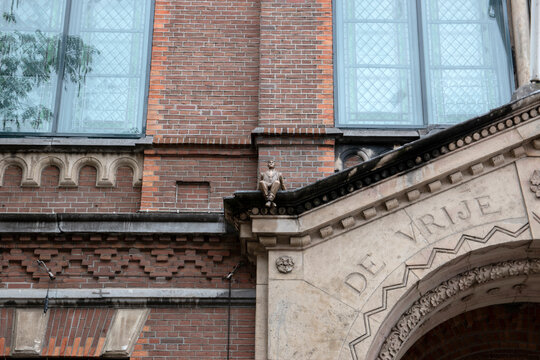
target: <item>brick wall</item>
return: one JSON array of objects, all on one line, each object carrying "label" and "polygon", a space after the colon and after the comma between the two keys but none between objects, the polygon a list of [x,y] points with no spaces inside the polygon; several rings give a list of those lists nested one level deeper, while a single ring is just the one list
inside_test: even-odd
[{"label": "brick wall", "polygon": [[332,59],[332,7],[331,0],[261,0],[260,90],[259,101],[259,127],[275,127],[316,128],[333,126],[333,82]]},{"label": "brick wall", "polygon": [[[131,358],[140,360],[160,358],[165,359],[184,359],[188,360],[227,359],[228,310],[226,306],[214,307],[194,307],[188,308],[183,307],[163,308],[151,308],[150,313],[137,339]],[[92,308],[80,307],[78,308],[50,308],[40,356],[63,357],[83,357],[98,358],[103,350],[115,311],[112,307]],[[254,359],[255,308],[251,307],[241,307],[233,306],[231,310],[230,333],[230,359]],[[9,355],[13,345],[13,337],[15,308],[0,308],[0,360]]]},{"label": "brick wall", "polygon": [[[29,213],[214,212],[222,211],[223,199],[237,190],[256,190],[258,169],[264,171],[267,159],[274,158],[290,190],[305,185],[333,173],[334,139],[325,130],[333,126],[333,112],[331,0],[156,0],[146,129],[154,142],[145,149],[142,188],[133,188],[131,169],[120,167],[114,188],[96,188],[96,169],[83,167],[77,188],[58,188],[59,170],[53,166],[43,169],[40,188],[21,188],[21,169],[8,166],[0,192],[0,213]],[[0,240],[0,288],[105,288],[109,287],[140,288],[227,288],[223,278],[242,258],[237,238],[227,236],[162,235],[86,234],[81,235],[3,234]],[[153,309],[135,348],[134,359],[166,357],[173,359],[226,359],[226,307],[185,307]],[[254,359],[254,308],[234,307],[232,313],[231,359]],[[235,274],[234,288],[254,289],[254,268],[245,266]],[[57,277],[52,283],[36,263],[36,258],[46,262]],[[55,355],[64,342],[56,340],[49,355]],[[0,326],[13,321],[0,312]]]},{"label": "brick wall", "polygon": [[267,170],[267,162],[271,159],[275,160],[276,164],[276,169],[281,172],[284,178],[287,189],[292,190],[307,185],[333,173],[334,169],[334,141],[331,139],[318,138],[312,139],[289,137],[274,137],[260,140],[258,144],[259,154],[259,173]]},{"label": "brick wall", "polygon": [[426,360],[430,359],[449,360],[464,360],[483,359],[487,360],[504,359],[508,360],[527,359],[538,359],[540,355],[540,323],[538,319],[540,315],[540,305],[532,303],[514,303],[510,304],[496,305],[478,309],[461,314],[441,324],[426,334],[414,344],[403,358],[405,360]]},{"label": "brick wall", "polygon": [[[160,150],[156,149],[147,152],[144,165],[141,209],[145,211],[178,211],[182,212],[193,211],[222,211],[223,205],[223,197],[228,196],[239,190],[252,190],[256,188],[256,157],[253,151],[240,148],[219,149],[199,147],[199,148]],[[178,203],[177,182],[192,183],[207,183],[209,187],[208,200],[197,193],[183,193],[179,196],[185,201]]]},{"label": "brick wall", "polygon": [[[236,238],[229,237],[170,235],[142,236],[61,235],[56,236],[34,235],[6,235],[1,236],[0,261],[0,288],[84,288],[104,288],[108,287],[133,288],[171,287],[176,288],[228,288],[228,283],[222,279],[242,259]],[[243,266],[238,270],[233,283],[233,288],[254,288],[254,269],[250,266]],[[50,283],[48,276],[36,263],[38,259],[44,261],[57,278]]]},{"label": "brick wall", "polygon": [[79,177],[79,186],[74,188],[63,188],[58,186],[59,178],[59,169],[54,166],[49,166],[43,169],[40,188],[21,187],[22,170],[16,166],[8,166],[4,174],[3,185],[0,189],[0,213],[129,213],[136,212],[140,205],[140,187],[133,187],[133,174],[131,169],[127,167],[122,167],[118,169],[116,186],[111,188],[96,188],[96,169],[90,166],[86,166],[81,169]]},{"label": "brick wall", "polygon": [[[206,308],[176,308],[152,309],[151,313],[136,344],[131,359],[136,360],[163,358],[192,360],[221,359],[227,359],[227,307],[210,307]],[[230,359],[254,359],[255,308],[242,308],[232,307],[231,312]]]},{"label": "brick wall", "polygon": [[259,40],[259,6],[257,1],[251,0],[175,0],[156,0],[155,11],[147,131],[148,135],[154,135],[157,143],[168,137],[183,138],[182,142],[190,142],[200,138],[212,137],[249,139],[249,134],[257,124]]},{"label": "brick wall", "polygon": [[[222,211],[222,197],[232,195],[236,190],[255,190],[258,169],[264,168],[271,147],[252,147],[252,139],[258,141],[267,135],[300,134],[303,138],[288,142],[277,151],[279,168],[289,180],[289,188],[294,189],[333,173],[334,143],[324,130],[333,125],[332,17],[331,0],[278,1],[274,0],[232,0],[176,1],[156,0],[147,127],[147,134],[154,136],[154,149],[145,156],[141,211]],[[177,184],[183,182],[208,182],[208,202],[190,190],[179,195]],[[161,155],[171,151],[184,152],[175,157]],[[237,152],[250,153],[249,157],[237,158]]]}]

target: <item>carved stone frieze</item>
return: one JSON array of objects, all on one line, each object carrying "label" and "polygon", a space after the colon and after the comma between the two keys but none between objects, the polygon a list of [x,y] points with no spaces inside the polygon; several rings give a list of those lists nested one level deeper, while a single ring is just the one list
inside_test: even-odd
[{"label": "carved stone frieze", "polygon": [[437,310],[443,303],[478,284],[482,284],[506,278],[532,274],[540,274],[540,259],[520,259],[522,260],[507,261],[476,268],[453,277],[437,286],[429,291],[412,305],[400,318],[391,330],[381,348],[377,357],[378,360],[389,360],[394,359],[411,334],[424,320],[429,314]]},{"label": "carved stone frieze", "polygon": [[19,167],[22,171],[22,177],[21,186],[26,187],[39,187],[41,184],[41,173],[44,168],[51,165],[58,167],[60,173],[59,186],[66,187],[75,187],[79,185],[79,173],[82,167],[89,166],[95,167],[97,172],[96,187],[111,187],[116,185],[116,174],[119,167],[127,166],[133,170],[133,185],[136,186],[140,185],[142,181],[143,159],[142,154],[110,153],[0,153],[0,186],[3,186],[3,178],[6,168],[12,165]]}]

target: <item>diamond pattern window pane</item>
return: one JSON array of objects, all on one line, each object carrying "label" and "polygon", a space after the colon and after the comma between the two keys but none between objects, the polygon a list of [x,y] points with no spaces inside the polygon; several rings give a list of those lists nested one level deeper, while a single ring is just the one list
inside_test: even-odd
[{"label": "diamond pattern window pane", "polygon": [[21,0],[17,1],[5,0],[0,0],[0,47],[0,99],[0,132],[46,132],[51,130],[53,123],[53,115],[55,108],[58,57],[57,55],[64,14],[64,2],[57,0]]},{"label": "diamond pattern window pane", "polygon": [[24,132],[58,134],[141,134],[143,116],[147,61],[149,41],[151,1],[131,0],[0,0],[0,132]]},{"label": "diamond pattern window pane", "polygon": [[391,20],[406,19],[407,17],[406,0],[388,0],[370,1],[346,0],[347,2],[346,6],[347,12],[345,15],[347,19],[366,20]]},{"label": "diamond pattern window pane", "polygon": [[439,70],[433,72],[434,81],[433,84],[435,98],[433,98],[435,123],[448,124],[452,124],[460,122],[485,112],[496,105],[497,95],[497,89],[490,86],[489,85],[497,80],[494,71],[487,69],[485,70]]},{"label": "diamond pattern window pane", "polygon": [[476,21],[482,18],[482,11],[488,11],[484,1],[474,0],[460,0],[452,1],[444,0],[442,1],[430,1],[426,3],[430,8],[429,13],[433,20],[439,20],[446,21],[450,20],[457,21]]},{"label": "diamond pattern window pane", "polygon": [[146,19],[145,14],[146,10],[144,4],[139,0],[118,0],[112,1],[108,0],[104,1],[86,0],[82,0],[84,4],[82,27],[85,31],[94,30],[103,30],[107,31],[114,30],[119,31],[134,30],[136,31],[144,28]]},{"label": "diamond pattern window pane", "polygon": [[71,110],[72,120],[68,127],[62,130],[67,132],[88,133],[136,133],[140,132],[138,116],[137,96],[129,91],[131,89],[137,89],[140,85],[140,79],[136,78],[102,77],[92,77],[86,80],[84,88],[80,90],[80,94],[73,96],[73,102]]},{"label": "diamond pattern window pane", "polygon": [[345,59],[346,65],[401,65],[408,66],[410,61],[409,58],[409,41],[408,36],[407,23],[373,23],[363,24],[354,24],[354,28],[347,33],[351,38],[355,45],[347,49]]},{"label": "diamond pattern window pane", "polygon": [[140,74],[143,66],[142,61],[142,52],[144,35],[140,33],[105,33],[100,32],[96,33],[84,33],[83,40],[89,44],[93,44],[99,52],[99,56],[96,56],[93,65],[93,69],[91,74],[110,75],[119,75]]},{"label": "diamond pattern window pane", "polygon": [[[430,53],[432,56],[431,63],[446,66],[480,66],[484,65],[483,27],[481,24],[441,24],[436,26],[431,25],[430,42],[432,48],[439,47],[438,51],[434,53]],[[437,53],[441,56],[438,58],[433,58]],[[436,34],[439,36],[432,36]]]},{"label": "diamond pattern window pane", "polygon": [[14,14],[15,22],[7,21],[3,18],[0,22],[2,30],[12,30],[33,32],[39,30],[45,32],[53,32],[58,33],[62,31],[62,25],[64,16],[65,4],[65,0],[21,0],[13,2],[10,0],[0,0],[0,12],[3,14]]},{"label": "diamond pattern window pane", "polygon": [[87,74],[85,82],[78,87],[68,86],[70,94],[62,99],[62,111],[67,121],[62,124],[61,131],[69,133],[93,132],[98,133],[140,133],[142,129],[140,120],[143,116],[146,57],[148,42],[148,17],[150,9],[150,1],[145,1],[143,7],[141,1],[131,0],[99,1],[90,0],[78,0],[73,6],[73,11],[79,14],[80,21],[70,23],[70,35],[80,37],[85,43],[94,47],[99,53],[93,57],[92,71]]},{"label": "diamond pattern window pane", "polygon": [[337,0],[336,13],[337,55],[336,59],[338,123],[344,126],[424,126],[431,123],[452,124],[479,115],[509,100],[510,94],[510,67],[506,39],[506,29],[503,0],[400,0]]},{"label": "diamond pattern window pane", "polygon": [[347,97],[347,111],[349,115],[350,122],[354,124],[375,125],[409,125],[411,121],[413,109],[412,99],[411,94],[413,90],[410,73],[407,69],[385,68],[360,68],[350,70],[346,79],[347,87],[355,90],[350,92],[351,96]]},{"label": "diamond pattern window pane", "polygon": [[508,63],[505,54],[505,47],[496,18],[489,16],[490,8],[489,0],[435,0],[429,2],[424,18],[427,40],[426,61],[429,119],[431,123],[452,124],[481,114],[509,100]]},{"label": "diamond pattern window pane", "polygon": [[407,125],[411,123],[417,110],[413,101],[414,86],[412,80],[415,69],[410,57],[412,46],[410,39],[409,9],[405,0],[384,0],[376,2],[368,0],[347,0],[340,12],[345,20],[342,27],[343,49],[338,55],[338,60],[345,70],[340,76],[344,98],[339,101],[344,106],[345,114],[340,121],[342,124],[391,125]]}]

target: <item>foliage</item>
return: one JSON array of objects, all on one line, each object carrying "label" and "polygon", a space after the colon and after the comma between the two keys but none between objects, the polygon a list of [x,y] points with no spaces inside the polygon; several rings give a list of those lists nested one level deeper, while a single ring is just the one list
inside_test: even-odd
[{"label": "foliage", "polygon": [[[42,104],[38,104],[32,101],[32,91],[41,86],[49,86],[48,94],[55,91],[56,81],[51,81],[51,77],[60,73],[63,66],[63,79],[78,85],[79,90],[88,73],[92,71],[92,59],[100,52],[92,46],[85,44],[81,38],[76,36],[49,35],[37,30],[32,33],[25,33],[17,31],[0,31],[0,117],[2,121],[2,131],[20,130],[21,124],[29,124],[33,129],[37,130],[45,123],[52,121],[53,117],[53,110]],[[4,12],[1,17],[5,23],[16,23],[16,18],[13,10],[14,0],[10,13]]]}]

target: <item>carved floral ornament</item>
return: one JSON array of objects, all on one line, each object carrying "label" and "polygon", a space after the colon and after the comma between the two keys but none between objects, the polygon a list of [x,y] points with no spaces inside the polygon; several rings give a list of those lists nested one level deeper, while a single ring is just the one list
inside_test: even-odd
[{"label": "carved floral ornament", "polygon": [[530,179],[531,187],[530,185],[530,190],[535,193],[536,197],[539,198],[540,198],[540,172],[539,170],[535,170],[532,175]]},{"label": "carved floral ornament", "polygon": [[482,284],[501,279],[523,275],[536,274],[540,274],[540,259],[520,259],[522,260],[507,261],[476,268],[456,276],[444,282],[428,292],[413,304],[400,318],[392,329],[381,347],[377,360],[394,360],[396,356],[413,331],[421,324],[426,317],[446,301],[478,284]]},{"label": "carved floral ornament", "polygon": [[279,272],[284,273],[284,274],[289,273],[293,270],[294,266],[294,261],[292,257],[285,255],[281,256],[276,259],[276,266]]}]

